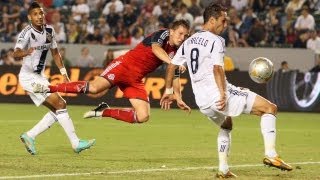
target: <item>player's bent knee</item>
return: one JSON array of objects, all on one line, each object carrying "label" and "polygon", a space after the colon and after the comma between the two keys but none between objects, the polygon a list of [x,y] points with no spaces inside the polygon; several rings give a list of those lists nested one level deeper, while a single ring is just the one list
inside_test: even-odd
[{"label": "player's bent knee", "polygon": [[272,114],[276,115],[277,114],[277,110],[278,108],[276,107],[278,106],[272,103],[270,103],[268,107],[266,109],[265,113]]},{"label": "player's bent knee", "polygon": [[137,119],[138,123],[143,123],[148,121],[150,116],[147,114],[138,116],[137,115]]},{"label": "player's bent knee", "polygon": [[63,109],[67,108],[66,107],[66,102],[63,98],[59,98],[56,102],[54,106],[56,110]]}]

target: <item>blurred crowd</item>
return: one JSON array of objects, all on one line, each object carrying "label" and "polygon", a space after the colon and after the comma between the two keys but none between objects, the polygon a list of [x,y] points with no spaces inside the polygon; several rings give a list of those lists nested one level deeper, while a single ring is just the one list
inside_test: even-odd
[{"label": "blurred crowd", "polygon": [[[202,13],[204,9],[212,0],[38,0],[43,6],[46,13],[46,23],[50,24],[54,27],[56,34],[56,39],[59,43],[117,45],[127,45],[134,46],[143,40],[145,36],[160,28],[168,28],[175,19],[184,19],[188,20],[192,27],[191,34],[201,29],[201,25],[203,21]],[[227,47],[281,47],[310,48],[320,55],[320,40],[319,36],[320,22],[320,0],[213,0],[213,1],[222,3],[229,8],[230,25],[223,35],[226,40]],[[0,33],[0,42],[15,42],[18,33],[28,24],[27,15],[27,10],[30,3],[34,0],[2,0],[0,3],[1,12]],[[5,52],[10,52],[13,50],[5,50]]]}]

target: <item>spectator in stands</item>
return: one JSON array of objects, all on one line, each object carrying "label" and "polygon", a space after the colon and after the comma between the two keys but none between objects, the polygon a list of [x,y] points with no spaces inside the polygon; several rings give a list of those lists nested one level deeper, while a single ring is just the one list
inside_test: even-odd
[{"label": "spectator in stands", "polygon": [[320,60],[320,37],[318,37],[317,32],[316,30],[311,30],[310,33],[310,39],[308,39],[307,44],[307,48],[313,50],[313,51],[315,55],[315,66]]},{"label": "spectator in stands", "polygon": [[154,0],[146,0],[144,4],[141,9],[141,15],[146,16],[151,16],[155,5]]},{"label": "spectator in stands", "polygon": [[110,28],[106,21],[106,19],[102,17],[101,16],[98,20],[98,25],[97,26],[100,30],[102,35],[107,32],[110,32]]},{"label": "spectator in stands", "polygon": [[290,7],[294,12],[295,12],[299,11],[302,7],[305,1],[306,0],[291,0],[287,5],[285,11],[286,13]]},{"label": "spectator in stands", "polygon": [[297,20],[294,27],[298,31],[299,35],[301,33],[303,33],[309,30],[313,30],[315,27],[315,21],[314,17],[310,14],[309,15],[309,11],[307,7],[306,7],[302,9],[301,14],[297,19]]},{"label": "spectator in stands", "polygon": [[81,20],[79,25],[80,31],[80,35],[79,39],[80,43],[84,43],[86,38],[88,35],[89,34],[93,34],[94,32],[94,26],[93,24],[88,17],[89,16],[83,16]]},{"label": "spectator in stands", "polygon": [[248,38],[247,41],[250,46],[254,47],[260,45],[264,45],[266,41],[266,30],[265,28],[259,19],[255,18],[254,20],[253,18],[253,23],[254,23],[250,30],[248,34]]},{"label": "spectator in stands", "polygon": [[117,40],[116,39],[111,33],[107,32],[105,33],[104,33],[102,41],[103,46],[104,45],[115,45],[117,44]]},{"label": "spectator in stands", "polygon": [[100,28],[96,26],[95,28],[94,26],[94,31],[93,33],[89,33],[86,38],[86,43],[91,44],[101,44],[102,42],[102,36],[100,32]]},{"label": "spectator in stands", "polygon": [[[69,69],[71,66],[71,62],[66,56],[66,49],[65,47],[61,47],[59,50],[61,57],[61,58],[66,69]],[[56,66],[55,62],[54,61],[53,59],[51,62],[51,66]]]},{"label": "spectator in stands", "polygon": [[76,23],[71,23],[69,26],[69,30],[67,34],[67,42],[73,44],[79,43],[80,37],[79,39],[80,34],[78,26]]},{"label": "spectator in stands", "polygon": [[162,9],[162,13],[158,18],[159,26],[164,28],[168,28],[170,24],[170,23],[174,21],[174,17],[171,13],[171,11],[169,11],[168,6],[163,6]]},{"label": "spectator in stands", "polygon": [[0,56],[0,65],[6,65],[5,62],[6,62],[7,54],[5,50],[6,49],[1,49]]},{"label": "spectator in stands", "polygon": [[113,6],[114,8],[114,13],[122,13],[122,12],[124,8],[123,3],[119,0],[112,0],[106,4],[102,12],[102,14],[106,16],[110,14],[111,13],[110,11],[110,7]]},{"label": "spectator in stands", "polygon": [[126,29],[122,29],[122,30],[118,36],[117,39],[118,44],[123,45],[130,45],[131,43],[131,35],[128,29],[124,28]]},{"label": "spectator in stands", "polygon": [[146,31],[144,31],[145,35],[146,36],[158,30],[159,30],[159,23],[157,19],[157,17],[150,15],[152,16],[147,17],[146,22],[144,26],[144,30]]},{"label": "spectator in stands", "polygon": [[56,42],[57,41],[59,43],[65,43],[67,39],[65,31],[65,28],[64,23],[61,22],[61,16],[59,11],[56,11],[52,14],[51,19],[51,24],[53,27],[55,31]]},{"label": "spectator in stands", "polygon": [[247,6],[248,8],[248,0],[231,0],[231,5],[239,12],[243,11]]},{"label": "spectator in stands", "polygon": [[201,15],[202,15],[202,10],[200,6],[198,4],[197,0],[191,0],[191,4],[189,8],[188,7],[188,12],[194,17]]},{"label": "spectator in stands", "polygon": [[93,67],[95,66],[95,62],[93,57],[90,55],[90,51],[89,48],[85,47],[84,46],[81,50],[81,55],[78,59],[77,62],[77,66],[80,67]]},{"label": "spectator in stands", "polygon": [[16,32],[14,23],[10,22],[7,27],[3,34],[1,41],[4,42],[14,42],[16,39],[17,32]]},{"label": "spectator in stands", "polygon": [[111,5],[110,7],[109,5],[109,12],[107,16],[106,14],[106,19],[111,29],[115,28],[117,26],[117,22],[121,19],[120,15],[117,13],[116,12],[116,7],[115,5]]},{"label": "spectator in stands", "polygon": [[[253,9],[254,12],[264,12],[266,3],[265,2],[264,0],[251,0],[248,2],[248,6]],[[267,3],[270,1],[272,0],[268,0]],[[280,3],[280,0],[276,0],[279,1]]]},{"label": "spectator in stands", "polygon": [[72,6],[72,16],[75,21],[80,22],[81,18],[83,18],[85,16],[89,17],[89,14],[90,10],[88,5],[87,5],[85,0],[76,0],[76,5]]},{"label": "spectator in stands", "polygon": [[162,7],[164,3],[162,2],[165,2],[161,0],[159,1],[155,1],[155,6],[154,4],[153,10],[151,15],[156,16],[154,17],[159,17],[162,13],[161,5]]},{"label": "spectator in stands", "polygon": [[114,51],[112,49],[108,49],[106,53],[105,54],[105,58],[102,65],[103,65],[104,68],[108,66],[114,58]]},{"label": "spectator in stands", "polygon": [[294,30],[292,26],[290,26],[287,28],[286,35],[286,44],[290,44],[293,45],[296,40],[296,38],[297,38]]},{"label": "spectator in stands", "polygon": [[283,32],[285,32],[286,33],[290,27],[294,27],[295,22],[296,18],[296,17],[292,8],[288,8],[286,13],[284,13],[280,19],[280,24],[282,28]]},{"label": "spectator in stands", "polygon": [[182,4],[177,15],[175,16],[175,20],[181,20],[179,19],[187,20],[189,22],[190,26],[191,27],[192,27],[194,19],[192,15],[188,12],[188,9],[186,5],[184,4]]},{"label": "spectator in stands", "polygon": [[135,22],[137,18],[137,15],[135,14],[133,9],[131,5],[127,4],[126,6],[125,4],[125,8],[123,14],[123,18],[122,16],[124,24],[126,27],[130,27]]},{"label": "spectator in stands", "polygon": [[290,71],[289,66],[287,61],[282,61],[281,64],[281,68],[280,66],[279,72],[284,73]]},{"label": "spectator in stands", "polygon": [[132,34],[134,35],[131,37],[131,41],[130,46],[133,47],[134,47],[141,42],[144,38],[143,34],[143,30],[141,28],[138,28],[134,29]]}]

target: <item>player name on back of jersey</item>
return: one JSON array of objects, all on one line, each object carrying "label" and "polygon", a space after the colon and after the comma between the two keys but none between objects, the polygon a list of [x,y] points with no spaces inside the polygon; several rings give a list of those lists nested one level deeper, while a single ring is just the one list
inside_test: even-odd
[{"label": "player name on back of jersey", "polygon": [[189,41],[188,39],[188,44],[196,44],[201,45],[205,47],[206,47],[209,41],[210,40],[205,39],[201,37],[196,37],[198,36],[194,37],[192,37]]}]

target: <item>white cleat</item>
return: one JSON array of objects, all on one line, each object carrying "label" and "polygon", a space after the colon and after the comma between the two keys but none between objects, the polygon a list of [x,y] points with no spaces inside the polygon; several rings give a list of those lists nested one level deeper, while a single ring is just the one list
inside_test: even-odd
[{"label": "white cleat", "polygon": [[34,85],[33,88],[33,92],[36,93],[46,93],[50,91],[49,87],[46,85],[38,84],[38,83]]},{"label": "white cleat", "polygon": [[87,118],[100,117],[102,116],[103,110],[108,109],[106,108],[110,108],[107,103],[103,102],[99,104],[96,108],[91,110],[87,112],[83,115],[83,118]]}]

